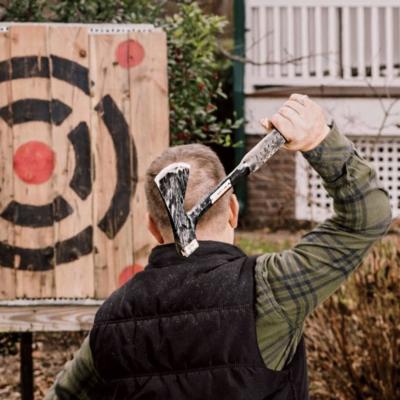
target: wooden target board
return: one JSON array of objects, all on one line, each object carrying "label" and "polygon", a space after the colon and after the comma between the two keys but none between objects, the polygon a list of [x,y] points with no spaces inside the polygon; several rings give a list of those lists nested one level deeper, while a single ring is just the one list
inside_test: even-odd
[{"label": "wooden target board", "polygon": [[0,28],[0,284],[0,299],[37,298],[104,298],[146,264],[147,256],[154,243],[146,229],[146,207],[144,195],[144,176],[149,163],[169,145],[166,37],[164,33],[147,25],[2,24]]}]

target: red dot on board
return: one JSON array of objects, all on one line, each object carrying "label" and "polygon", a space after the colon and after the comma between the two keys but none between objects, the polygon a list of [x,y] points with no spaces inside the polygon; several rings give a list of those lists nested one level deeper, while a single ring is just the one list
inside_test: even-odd
[{"label": "red dot on board", "polygon": [[13,167],[16,174],[21,180],[29,184],[40,184],[46,182],[51,176],[53,172],[55,163],[55,154],[49,146],[42,142],[36,141],[30,141],[20,146],[16,151],[13,158]]},{"label": "red dot on board", "polygon": [[116,59],[119,65],[124,68],[130,68],[139,65],[143,61],[145,54],[144,48],[140,43],[136,41],[131,39],[120,43],[116,50]]},{"label": "red dot on board", "polygon": [[126,267],[123,269],[119,276],[119,281],[118,279],[119,286],[121,286],[125,283],[132,277],[138,273],[144,270],[143,266],[142,266],[138,264],[134,264]]}]

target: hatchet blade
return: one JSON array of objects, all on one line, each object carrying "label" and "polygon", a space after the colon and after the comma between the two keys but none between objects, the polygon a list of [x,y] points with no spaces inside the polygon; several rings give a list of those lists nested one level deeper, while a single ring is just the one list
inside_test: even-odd
[{"label": "hatchet blade", "polygon": [[167,211],[170,221],[176,245],[180,254],[187,257],[198,247],[195,230],[196,226],[195,222],[186,212],[184,208],[184,203],[190,170],[190,165],[186,163],[180,162],[171,164],[161,170],[154,180],[158,188]]}]

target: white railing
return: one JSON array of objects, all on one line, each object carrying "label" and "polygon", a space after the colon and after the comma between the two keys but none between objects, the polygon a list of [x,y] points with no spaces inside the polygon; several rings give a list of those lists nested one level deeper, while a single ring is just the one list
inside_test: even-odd
[{"label": "white railing", "polygon": [[400,0],[246,0],[246,92],[250,93],[261,87],[278,85],[335,86],[400,86]]}]

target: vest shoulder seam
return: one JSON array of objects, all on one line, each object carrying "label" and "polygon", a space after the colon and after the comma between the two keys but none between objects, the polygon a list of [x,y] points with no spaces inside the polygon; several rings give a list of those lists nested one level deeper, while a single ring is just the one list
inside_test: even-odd
[{"label": "vest shoulder seam", "polygon": [[138,322],[157,319],[168,318],[176,316],[197,314],[216,311],[221,312],[237,310],[242,309],[253,309],[254,305],[252,304],[240,304],[242,305],[229,306],[225,306],[209,308],[192,310],[187,310],[178,312],[153,315],[145,316],[141,316],[137,317],[133,316],[129,318],[123,318],[115,320],[103,320],[93,322],[93,327],[101,325],[109,325],[122,323],[129,322]]}]

